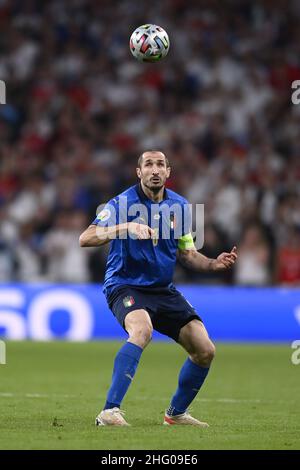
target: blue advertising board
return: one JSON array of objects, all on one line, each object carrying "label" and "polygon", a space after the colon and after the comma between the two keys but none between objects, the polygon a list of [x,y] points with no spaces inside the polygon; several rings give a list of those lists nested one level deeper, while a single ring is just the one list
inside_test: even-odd
[{"label": "blue advertising board", "polygon": [[[80,341],[86,341],[94,339],[125,339],[127,336],[108,308],[100,286],[96,285],[2,284],[0,288],[0,337],[18,340],[24,339],[43,340],[62,339]],[[207,287],[184,285],[177,287],[201,316],[213,340],[228,341],[240,341],[289,342],[300,338],[300,289],[268,288]],[[167,339],[156,332],[153,339]]]}]

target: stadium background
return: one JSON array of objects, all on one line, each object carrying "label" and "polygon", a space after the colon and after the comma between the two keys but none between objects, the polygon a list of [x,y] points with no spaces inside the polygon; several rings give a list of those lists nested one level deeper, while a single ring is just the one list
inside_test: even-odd
[{"label": "stadium background", "polygon": [[[229,409],[242,420],[247,405],[269,441],[245,433],[243,442],[237,422],[230,421],[225,444],[222,426],[200,445],[232,448],[242,446],[300,448],[293,436],[300,430],[295,421],[299,411],[290,395],[299,382],[299,371],[291,362],[290,342],[299,338],[300,272],[300,141],[299,137],[300,107],[291,103],[291,83],[300,77],[299,2],[290,0],[198,1],[167,0],[110,2],[105,0],[10,1],[1,0],[0,5],[0,77],[7,85],[7,105],[0,105],[0,330],[4,339],[91,339],[95,337],[125,337],[106,307],[100,288],[88,284],[102,283],[107,249],[81,249],[78,243],[79,234],[93,220],[97,206],[134,183],[137,156],[145,149],[162,149],[171,160],[172,174],[167,186],[184,195],[192,203],[205,203],[205,244],[202,252],[211,258],[237,244],[240,258],[232,271],[220,274],[191,273],[178,265],[174,281],[185,289],[207,323],[214,340],[286,341],[284,346],[253,347],[244,345],[220,345],[219,373],[204,390],[203,400],[212,420],[232,419]],[[106,358],[101,364],[102,398],[109,382],[116,343],[86,343],[84,351],[76,344],[7,342],[7,366],[1,367],[2,381],[0,398],[4,402],[3,423],[8,423],[2,436],[2,448],[50,448],[80,446],[100,448],[98,438],[90,432],[88,416],[96,413],[99,363],[97,353]],[[171,43],[169,55],[159,64],[140,64],[133,59],[128,48],[129,36],[136,27],[146,22],[158,23],[167,30]],[[181,360],[175,353],[175,345],[154,343],[150,348],[143,386],[149,387],[148,379],[155,376],[160,347],[172,366],[174,381]],[[75,389],[82,380],[91,405],[78,407],[86,435],[81,434],[81,423],[73,421],[68,395],[82,401],[84,392]],[[154,438],[154,431],[149,441],[125,440],[113,445],[126,446],[167,446],[163,436]],[[67,431],[60,442],[44,434],[41,416],[52,423],[56,433]],[[187,431],[185,437],[179,436],[173,448],[198,448],[199,444]],[[129,408],[144,392],[136,387]],[[28,418],[33,426],[24,438],[24,423]],[[77,380],[67,374],[78,364]],[[44,405],[36,403],[32,394],[44,398]],[[22,413],[24,397],[32,401]],[[278,376],[284,377],[285,387],[275,381]],[[285,440],[277,427],[279,421],[283,425]],[[275,415],[281,398],[281,416]],[[161,368],[158,377],[168,376]],[[12,413],[16,424],[10,425]],[[101,445],[112,445],[103,439]],[[251,378],[243,375],[247,369]]]}]

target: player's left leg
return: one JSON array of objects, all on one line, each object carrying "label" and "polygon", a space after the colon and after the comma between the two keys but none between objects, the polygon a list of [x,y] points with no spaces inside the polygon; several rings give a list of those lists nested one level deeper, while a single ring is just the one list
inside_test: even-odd
[{"label": "player's left leg", "polygon": [[179,335],[178,341],[188,353],[189,355],[182,368],[179,375],[178,387],[171,401],[170,407],[167,411],[165,418],[165,424],[192,424],[206,427],[208,423],[203,423],[191,417],[186,411],[189,406],[196,396],[204,382],[209,370],[210,365],[214,357],[215,352],[215,348],[202,322],[199,320],[194,319],[181,328]]},{"label": "player's left leg", "polygon": [[215,355],[215,347],[210,338],[204,325],[200,320],[194,319],[181,328],[179,335],[178,341],[182,346],[189,354],[189,356],[193,363],[197,364],[198,366],[203,367],[209,368],[210,365]]}]

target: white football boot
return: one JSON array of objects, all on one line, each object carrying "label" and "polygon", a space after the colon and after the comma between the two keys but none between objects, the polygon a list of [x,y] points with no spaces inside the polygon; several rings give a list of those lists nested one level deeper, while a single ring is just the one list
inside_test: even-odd
[{"label": "white football boot", "polygon": [[193,417],[186,411],[186,412],[179,415],[171,416],[170,416],[166,413],[164,417],[164,421],[163,424],[166,425],[188,425],[199,426],[204,428],[209,427],[208,423],[204,422],[202,422]]},{"label": "white football boot", "polygon": [[115,408],[102,410],[98,415],[95,420],[95,425],[98,426],[116,425],[117,426],[129,426],[129,423],[127,423],[123,416],[125,412],[116,407],[113,407]]}]

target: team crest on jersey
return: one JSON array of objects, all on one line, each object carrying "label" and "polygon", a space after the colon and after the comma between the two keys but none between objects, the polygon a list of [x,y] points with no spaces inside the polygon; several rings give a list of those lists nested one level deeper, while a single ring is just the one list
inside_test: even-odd
[{"label": "team crest on jersey", "polygon": [[135,301],[133,297],[132,296],[128,296],[123,299],[123,303],[125,307],[130,307],[135,304]]},{"label": "team crest on jersey", "polygon": [[109,209],[105,209],[101,211],[97,216],[98,219],[102,222],[104,222],[109,219],[109,218],[111,214],[111,213]]}]

